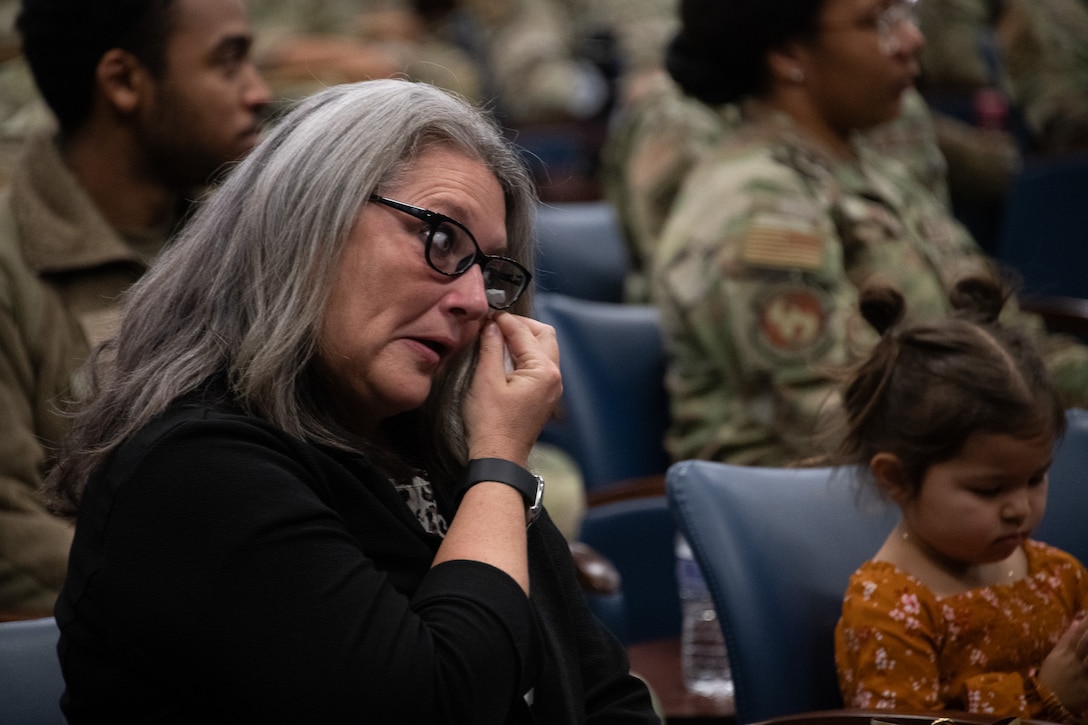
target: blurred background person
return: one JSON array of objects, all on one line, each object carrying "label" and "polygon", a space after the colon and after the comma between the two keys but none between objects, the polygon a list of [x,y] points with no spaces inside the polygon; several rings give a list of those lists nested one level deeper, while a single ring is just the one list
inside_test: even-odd
[{"label": "blurred background person", "polygon": [[29,134],[51,126],[54,122],[50,111],[38,92],[31,72],[22,53],[21,42],[15,24],[22,0],[0,0],[0,186],[5,185],[9,182],[24,141]]},{"label": "blurred background person", "polygon": [[920,87],[934,103],[973,125],[1008,130],[1028,152],[1059,153],[1088,147],[1088,6],[1081,0],[918,0],[919,24],[929,40],[921,58],[923,74]]},{"label": "blurred background person", "polygon": [[70,524],[48,513],[38,487],[51,466],[66,424],[56,407],[71,392],[74,372],[92,347],[116,332],[119,295],[143,272],[165,244],[199,188],[257,143],[268,90],[249,59],[251,32],[242,0],[110,0],[90,4],[79,0],[23,0],[18,24],[22,47],[41,94],[55,115],[57,125],[29,136],[0,205],[0,409],[0,612],[49,615],[64,578],[72,532]]},{"label": "blurred background person", "polygon": [[918,85],[935,110],[938,136],[949,167],[949,183],[956,215],[968,225],[979,242],[991,254],[999,251],[1001,224],[1007,195],[1022,160],[1041,155],[1063,154],[1088,148],[1088,6],[1081,0],[918,0],[918,21],[928,41],[921,55],[922,74]]},{"label": "blurred background person", "polygon": [[430,83],[457,93],[477,103],[484,101],[480,67],[471,55],[449,39],[442,37],[419,10],[416,3],[408,0],[258,0],[250,5],[258,35],[254,51],[256,62],[269,81],[280,113],[314,92],[333,84],[399,76]]},{"label": "blurred background person", "polygon": [[[1088,73],[1076,66],[1088,57],[1084,27],[1082,1],[1033,3],[987,3],[980,0],[920,0],[915,8],[927,41],[921,51],[920,89],[906,90],[898,119],[861,133],[873,148],[897,158],[944,201],[986,252],[997,253],[1005,198],[1024,155],[1038,152],[1018,108],[1010,99],[1010,74],[1005,68],[1010,62],[1017,66],[1021,84],[1039,88],[1072,118],[1061,126],[1074,128],[1075,108],[1088,94],[1074,90],[1088,84]],[[602,151],[601,176],[603,192],[616,207],[627,238],[632,265],[627,294],[629,301],[649,301],[648,263],[681,180],[711,144],[735,123],[735,109],[729,106],[710,107],[685,95],[663,70],[664,44],[659,42],[657,53],[641,53],[642,62],[631,62],[624,46],[621,91]],[[675,25],[675,1],[643,0],[643,11],[665,28]],[[998,42],[997,11],[1003,8],[1002,34],[1019,40]],[[596,0],[589,4],[608,5],[608,0]],[[1015,47],[1014,58],[1002,49]],[[642,46],[654,48],[652,36]]]},{"label": "blurred background person", "polygon": [[348,722],[489,723],[657,722],[644,684],[628,674],[624,649],[590,613],[577,585],[568,546],[539,504],[544,482],[527,470],[532,445],[562,392],[555,332],[528,317],[534,189],[521,159],[486,115],[431,86],[393,79],[330,88],[304,101],[231,173],[127,299],[122,332],[93,361],[95,388],[88,394],[49,487],[58,510],[79,516],[68,577],[56,610],[62,634],[59,650],[68,690],[62,704],[71,722],[136,719]]},{"label": "blurred background person", "polygon": [[[684,0],[681,5],[682,30],[670,47],[666,66],[685,92],[710,105],[740,103],[740,123],[686,178],[665,227],[654,264],[654,283],[670,355],[667,383],[671,394],[673,423],[666,443],[674,459],[703,458],[744,464],[777,465],[821,452],[821,420],[838,414],[828,369],[863,355],[875,340],[857,314],[857,290],[872,279],[882,279],[902,292],[917,320],[936,319],[947,314],[949,281],[990,262],[944,204],[900,163],[855,141],[856,134],[894,119],[901,111],[903,96],[919,73],[918,56],[924,40],[911,16],[912,3],[871,0]],[[1071,406],[1088,400],[1088,350],[1066,339],[1049,338],[1048,360]],[[1041,321],[1024,316],[1023,323],[1041,331]]]},{"label": "blurred background person", "polygon": [[587,59],[581,34],[585,24],[579,10],[560,0],[315,0],[261,0],[254,4],[255,23],[261,32],[257,55],[261,66],[281,93],[294,99],[330,83],[402,75],[413,80],[429,82],[485,105],[503,121],[516,126],[529,123],[588,119],[602,112],[609,100],[610,87],[601,70]]},{"label": "blurred background person", "polygon": [[[650,267],[662,230],[683,181],[694,166],[740,122],[737,103],[707,104],[685,93],[664,69],[665,42],[658,44],[655,66],[643,55],[643,60],[622,75],[625,90],[612,118],[602,152],[601,176],[604,195],[615,205],[627,243],[631,263],[625,291],[626,301],[640,303],[652,302]],[[941,150],[932,113],[923,97],[913,87],[904,91],[900,111],[893,120],[856,134],[869,148],[898,160],[942,201],[950,204],[947,183],[947,165]],[[677,20],[676,3],[671,0],[644,0],[664,27],[673,27]]]},{"label": "blurred background person", "polygon": [[1036,150],[1041,153],[1063,153],[1088,149],[1088,5],[1082,0],[1007,0],[996,31],[1002,54],[1003,66],[1008,79],[1011,99],[1020,109]]},{"label": "blurred background person", "polygon": [[461,37],[476,38],[478,57],[492,88],[499,117],[514,126],[535,122],[591,119],[605,112],[610,99],[610,84],[601,69],[586,56],[584,25],[577,9],[561,0],[463,0],[445,3],[433,0],[421,3],[445,10],[445,15],[438,15],[447,23],[458,23]]},{"label": "blurred background person", "polygon": [[578,3],[565,0],[419,0],[432,24],[443,37],[454,40],[478,62],[486,104],[520,148],[530,167],[543,201],[583,200],[600,196],[597,178],[599,146],[613,95],[612,77],[615,47],[610,34],[590,25]]},{"label": "blurred background person", "polygon": [[710,106],[684,94],[664,69],[665,51],[679,24],[676,0],[642,0],[642,23],[622,22],[618,0],[589,0],[594,6],[603,6],[612,26],[620,29],[623,66],[618,89],[618,97],[601,151],[600,175],[603,195],[612,203],[624,233],[630,264],[623,297],[630,303],[651,302],[649,268],[661,231],[681,183],[693,166],[736,122],[731,109]]}]

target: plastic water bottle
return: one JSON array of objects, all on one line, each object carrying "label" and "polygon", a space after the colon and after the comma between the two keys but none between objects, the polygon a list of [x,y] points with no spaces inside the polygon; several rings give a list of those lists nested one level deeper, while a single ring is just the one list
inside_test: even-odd
[{"label": "plastic water bottle", "polygon": [[728,697],[733,695],[733,684],[726,649],[714,606],[701,571],[685,538],[678,533],[675,546],[678,584],[682,608],[681,651],[681,663],[684,685],[691,692],[710,697]]}]

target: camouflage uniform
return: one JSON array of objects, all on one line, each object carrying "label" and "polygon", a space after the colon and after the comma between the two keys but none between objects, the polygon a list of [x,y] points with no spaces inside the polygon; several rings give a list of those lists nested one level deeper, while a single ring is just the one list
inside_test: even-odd
[{"label": "camouflage uniform", "polygon": [[626,109],[614,118],[603,149],[601,178],[605,194],[615,208],[628,246],[630,269],[625,284],[625,300],[643,304],[652,300],[648,271],[660,234],[681,185],[693,166],[723,137],[734,123],[735,113],[731,105],[714,109],[682,92],[662,70],[650,78],[645,78],[642,92]]},{"label": "camouflage uniform", "polygon": [[679,29],[678,0],[579,0],[578,15],[586,33],[593,29],[605,29],[614,35],[619,62],[619,107],[623,107],[641,96],[643,81],[650,81],[662,68],[662,63],[668,44]]},{"label": "camouflage uniform", "polygon": [[915,180],[928,189],[946,206],[950,208],[950,199],[948,185],[948,165],[941,149],[934,120],[926,101],[918,91],[912,88],[902,94],[900,113],[896,119],[859,134],[857,142],[883,155],[896,160],[906,166]]},{"label": "camouflage uniform", "polygon": [[1025,123],[1045,152],[1056,152],[1088,148],[1088,5],[1082,0],[1009,0],[997,31],[1011,98],[1021,109]]},{"label": "camouflage uniform", "polygon": [[[644,80],[643,93],[615,118],[604,147],[602,180],[606,195],[615,206],[627,240],[631,265],[624,296],[630,302],[652,302],[652,289],[646,272],[678,190],[693,166],[739,124],[737,107],[729,104],[714,108],[683,94],[677,85],[660,70],[652,80]],[[932,117],[920,94],[912,89],[904,94],[901,114],[896,120],[861,135],[862,144],[904,163],[919,181],[947,204],[946,165],[938,145]]]},{"label": "camouflage uniform", "polygon": [[990,86],[997,82],[996,69],[984,53],[994,43],[989,18],[990,13],[987,0],[919,0],[916,6],[918,24],[926,39],[920,58],[927,87],[936,89],[940,92],[954,92]]},{"label": "camouflage uniform", "polygon": [[[269,81],[296,96],[301,91],[314,91],[323,84],[363,79],[344,77],[343,68],[322,68],[319,63],[309,70],[308,85],[295,73],[280,85],[276,53],[301,34],[353,40],[375,52],[384,53],[392,73],[401,73],[413,80],[424,81],[455,92],[475,102],[488,105],[514,123],[588,117],[601,110],[608,97],[608,85],[597,69],[580,57],[578,43],[579,24],[571,9],[560,0],[459,0],[446,13],[425,19],[416,14],[410,0],[251,0],[251,14],[258,33],[258,61]],[[402,22],[390,25],[389,19],[399,13]]]},{"label": "camouflage uniform", "polygon": [[459,10],[450,19],[462,21],[462,36],[469,35],[494,97],[495,106],[504,118],[515,124],[589,118],[599,113],[608,101],[610,87],[600,70],[585,57],[581,46],[583,25],[579,6],[561,0],[462,0]]},{"label": "camouflage uniform", "polygon": [[[828,442],[815,435],[837,417],[838,405],[833,371],[860,358],[876,340],[857,310],[858,290],[871,279],[894,285],[904,294],[911,320],[933,319],[948,313],[947,289],[963,272],[988,264],[975,243],[938,200],[897,163],[862,147],[855,163],[842,162],[801,136],[789,117],[752,104],[744,107],[745,123],[692,172],[682,188],[663,234],[655,265],[654,282],[671,359],[667,377],[674,420],[666,442],[673,459],[700,458],[754,465],[778,465],[825,451]],[[1065,340],[1047,352],[1064,388],[1079,394],[1072,402],[1088,401],[1088,349]],[[1040,329],[1037,318],[1024,321]]]},{"label": "camouflage uniform", "polygon": [[[1031,141],[1044,151],[1059,151],[1088,146],[1088,5],[1082,0],[1005,0],[999,14],[991,8],[992,0],[921,0],[918,6],[919,24],[927,40],[921,59],[927,91],[938,97],[949,94],[964,94],[977,89],[996,88],[1004,92],[1021,115],[1032,137]],[[985,124],[987,119],[968,119]]]},{"label": "camouflage uniform", "polygon": [[297,33],[335,34],[340,33],[352,34],[358,31],[358,23],[361,13],[374,6],[385,6],[394,5],[399,9],[407,7],[409,3],[392,0],[248,0],[247,9],[253,26],[260,29],[261,36],[268,38]]},{"label": "camouflage uniform", "polygon": [[479,66],[469,53],[424,24],[408,0],[251,0],[249,7],[255,34],[254,60],[271,86],[281,113],[299,99],[329,85],[399,75],[446,89],[475,102],[484,101]]}]

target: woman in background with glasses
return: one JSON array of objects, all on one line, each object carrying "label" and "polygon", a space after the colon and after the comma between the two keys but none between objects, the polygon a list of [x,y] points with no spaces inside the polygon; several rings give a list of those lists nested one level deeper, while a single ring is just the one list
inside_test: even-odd
[{"label": "woman in background with glasses", "polygon": [[[858,290],[871,281],[901,290],[914,317],[937,318],[948,312],[950,281],[987,262],[974,240],[929,190],[918,183],[901,164],[856,142],[857,133],[894,118],[916,75],[923,38],[913,21],[912,0],[681,0],[681,30],[669,48],[666,65],[673,78],[690,95],[710,105],[739,103],[741,123],[688,175],[666,221],[654,266],[654,284],[672,360],[668,378],[674,420],[667,445],[675,459],[699,458],[754,465],[778,465],[820,453],[822,421],[838,409],[828,368],[850,362],[876,342],[857,312]],[[1071,405],[1088,401],[1088,350],[1068,342],[1051,346],[1053,370]]]},{"label": "woman in background with glasses", "polygon": [[304,102],[232,173],[128,298],[121,334],[92,360],[89,392],[48,487],[57,509],[78,518],[68,580],[56,608],[66,692],[62,705],[70,721],[470,723],[656,722],[646,688],[628,672],[622,647],[587,613],[564,539],[539,508],[543,482],[525,469],[531,447],[562,390],[553,330],[523,316],[529,306],[530,223],[535,197],[519,157],[482,114],[437,89],[395,80],[329,88]]}]

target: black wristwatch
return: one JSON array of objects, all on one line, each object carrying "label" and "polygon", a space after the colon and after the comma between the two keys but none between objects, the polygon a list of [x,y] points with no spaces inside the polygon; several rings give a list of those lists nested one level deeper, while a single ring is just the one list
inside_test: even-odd
[{"label": "black wristwatch", "polygon": [[505,459],[495,458],[482,458],[470,460],[457,487],[456,496],[458,504],[467,490],[477,483],[487,481],[499,482],[511,486],[520,492],[527,506],[527,526],[532,524],[538,517],[542,508],[542,499],[544,491],[544,479],[532,473],[523,467]]}]

